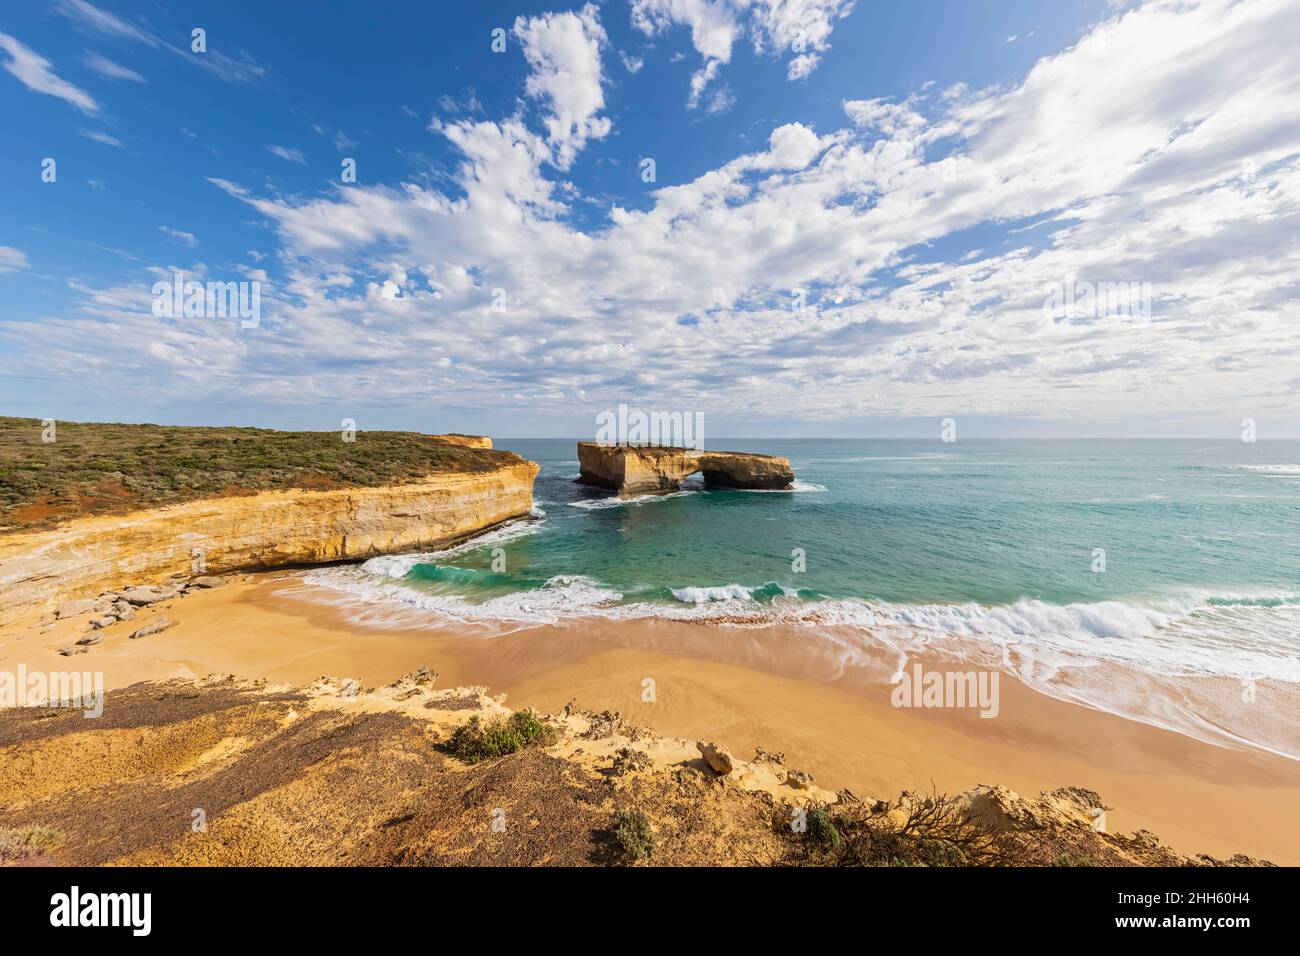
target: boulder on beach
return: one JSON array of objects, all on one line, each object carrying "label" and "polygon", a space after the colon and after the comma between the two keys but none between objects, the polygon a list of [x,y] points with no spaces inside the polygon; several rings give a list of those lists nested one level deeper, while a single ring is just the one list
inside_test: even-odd
[{"label": "boulder on beach", "polygon": [[156,634],[175,626],[178,622],[164,617],[160,617],[153,621],[140,627],[130,635],[130,639],[137,639]]},{"label": "boulder on beach", "polygon": [[124,589],[120,594],[121,599],[135,606],[145,606],[176,597],[178,593],[176,589],[154,586],[149,587],[132,587]]},{"label": "boulder on beach", "polygon": [[64,619],[91,612],[96,608],[96,601],[92,599],[78,599],[64,602],[58,606],[56,613],[56,619]]}]

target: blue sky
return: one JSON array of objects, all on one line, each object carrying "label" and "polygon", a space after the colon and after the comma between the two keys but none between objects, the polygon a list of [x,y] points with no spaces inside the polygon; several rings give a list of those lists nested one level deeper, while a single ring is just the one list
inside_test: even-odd
[{"label": "blue sky", "polygon": [[[1294,4],[1269,1],[1134,4],[997,2],[849,3],[844,0],[612,0],[599,4],[428,5],[54,2],[0,13],[0,172],[6,185],[0,216],[0,401],[5,413],[58,418],[333,428],[346,416],[365,426],[491,432],[500,436],[588,434],[599,411],[617,404],[704,412],[713,435],[929,435],[950,415],[974,434],[1238,435],[1242,417],[1259,420],[1261,438],[1298,434],[1297,199],[1300,109]],[[263,320],[253,329],[222,318],[153,315],[151,285],[176,272],[201,280],[260,282]],[[1045,300],[1076,281],[1135,289],[1144,314],[1046,314]],[[340,182],[342,159],[356,160],[357,182]],[[206,52],[190,50],[194,27],[206,30]],[[41,181],[43,159],[56,160],[57,181]],[[639,163],[653,157],[656,181],[643,183]],[[505,53],[491,50],[493,29],[506,30]]]}]

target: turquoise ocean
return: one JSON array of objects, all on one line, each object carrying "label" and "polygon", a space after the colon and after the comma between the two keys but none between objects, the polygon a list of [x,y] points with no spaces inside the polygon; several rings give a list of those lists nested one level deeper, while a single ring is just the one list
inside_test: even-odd
[{"label": "turquoise ocean", "polygon": [[497,440],[497,445],[539,462],[534,515],[445,552],[376,558],[359,565],[312,571],[306,579],[360,603],[499,628],[580,618],[662,617],[714,621],[719,642],[735,627],[781,625],[808,628],[849,660],[857,653],[935,653],[1006,670],[1043,692],[1225,745],[1259,747],[1300,760],[1295,704],[1300,700],[1300,441],[1114,440],[766,440],[709,441],[708,446],[788,456],[798,476],[794,491],[711,490],[695,476],[676,494],[627,500],[574,482],[579,471],[574,440]]}]

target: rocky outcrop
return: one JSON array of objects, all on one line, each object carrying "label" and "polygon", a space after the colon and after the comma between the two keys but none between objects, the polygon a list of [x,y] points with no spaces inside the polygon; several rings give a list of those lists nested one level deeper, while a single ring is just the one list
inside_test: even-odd
[{"label": "rocky outcrop", "polygon": [[431,435],[426,437],[446,443],[470,448],[483,449],[493,449],[492,439],[488,436],[477,436],[454,433]]},{"label": "rocky outcrop", "polygon": [[[324,676],[306,688],[224,677],[145,683],[105,692],[101,719],[87,720],[71,708],[65,717],[45,706],[0,708],[0,834],[0,865],[352,865],[616,865],[628,860],[611,852],[618,808],[679,825],[662,827],[651,860],[659,866],[1235,866],[1262,865],[1258,859],[1182,855],[1147,831],[1114,835],[1096,822],[1102,799],[1086,790],[1060,789],[1029,799],[1002,787],[980,787],[957,796],[903,793],[896,801],[856,799],[846,791],[796,790],[772,778],[769,758],[696,767],[689,742],[638,730],[635,749],[626,726],[584,711],[538,717],[556,732],[556,741],[477,763],[460,763],[444,745],[471,721],[506,717],[511,711],[483,687],[434,688],[437,675],[425,668],[376,689],[350,679]],[[177,838],[175,820],[189,818],[197,788],[221,809],[221,824]],[[524,839],[505,839],[482,821],[498,819],[502,807],[517,807]]]},{"label": "rocky outcrop", "polygon": [[722,775],[730,774],[734,766],[733,759],[729,751],[713,742],[697,741],[696,746],[707,765],[715,772]]},{"label": "rocky outcrop", "polygon": [[677,491],[685,477],[701,471],[709,486],[754,489],[781,489],[790,487],[795,476],[788,458],[746,453],[646,446],[604,445],[592,442],[578,442],[580,474],[578,482],[614,489],[623,497]]},{"label": "rocky outcrop", "polygon": [[537,463],[516,458],[491,470],[438,474],[403,484],[323,490],[298,489],[206,499],[124,514],[74,519],[52,530],[14,533],[0,537],[0,626],[48,611],[72,599],[94,598],[129,581],[173,581],[234,571],[360,559],[377,555],[443,547],[530,512]]}]

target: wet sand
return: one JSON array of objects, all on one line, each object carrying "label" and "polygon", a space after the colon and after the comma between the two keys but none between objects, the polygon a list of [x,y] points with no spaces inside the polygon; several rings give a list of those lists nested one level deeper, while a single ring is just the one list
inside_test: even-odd
[{"label": "wet sand", "polygon": [[[713,739],[747,759],[756,746],[785,752],[788,765],[808,772],[826,789],[848,788],[861,797],[894,798],[900,790],[961,791],[978,784],[1001,784],[1029,795],[1066,785],[1100,792],[1111,831],[1150,830],[1182,853],[1245,854],[1300,865],[1300,763],[1257,751],[1232,750],[1046,696],[1002,675],[998,716],[984,720],[972,709],[900,709],[890,705],[892,657],[846,669],[839,654],[800,628],[730,628],[654,620],[581,622],[498,633],[477,625],[448,624],[410,612],[375,627],[354,611],[328,603],[291,574],[265,574],[188,596],[104,630],[105,640],[83,655],[61,657],[56,648],[84,631],[84,621],[59,622],[51,628],[0,631],[0,669],[101,670],[109,690],[143,680],[225,673],[301,685],[323,675],[358,678],[367,687],[382,685],[424,665],[439,673],[437,687],[484,685],[513,704],[555,712],[570,701],[594,710],[610,709],[666,735]],[[140,640],[127,637],[141,622],[159,613],[179,622],[178,626]]]}]

